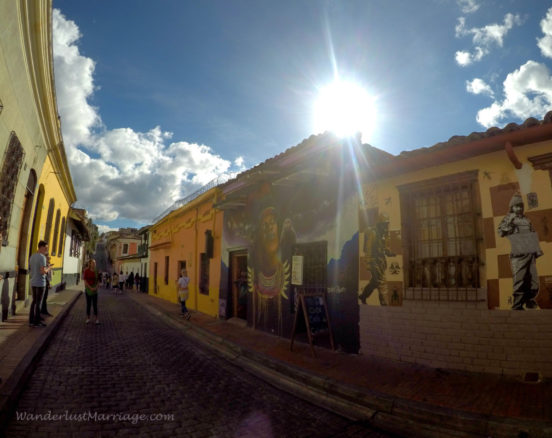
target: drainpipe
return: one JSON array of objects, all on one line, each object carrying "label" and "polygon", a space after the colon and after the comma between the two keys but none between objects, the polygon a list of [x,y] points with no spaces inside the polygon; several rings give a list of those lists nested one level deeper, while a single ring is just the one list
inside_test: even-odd
[{"label": "drainpipe", "polygon": [[513,147],[510,141],[505,142],[505,150],[508,156],[508,157],[516,169],[521,169],[522,167],[522,163],[520,162],[513,149]]}]

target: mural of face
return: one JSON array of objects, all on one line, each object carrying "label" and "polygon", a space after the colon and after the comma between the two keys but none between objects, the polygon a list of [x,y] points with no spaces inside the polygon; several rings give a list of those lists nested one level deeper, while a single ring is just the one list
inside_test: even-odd
[{"label": "mural of face", "polygon": [[264,210],[261,214],[260,223],[260,237],[262,242],[262,246],[266,254],[271,256],[275,256],[279,247],[279,236],[277,220],[273,206]]}]

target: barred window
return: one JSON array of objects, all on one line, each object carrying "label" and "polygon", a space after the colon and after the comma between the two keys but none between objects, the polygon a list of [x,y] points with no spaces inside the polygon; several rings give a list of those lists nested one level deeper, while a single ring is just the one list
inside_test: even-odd
[{"label": "barred window", "polygon": [[52,197],[49,202],[48,212],[47,216],[45,230],[44,239],[49,245],[50,243],[50,237],[52,225],[54,209],[55,205]]},{"label": "barred window", "polygon": [[207,253],[200,253],[200,273],[199,278],[200,276],[199,292],[205,295],[209,295],[209,279],[210,261]]},{"label": "barred window", "polygon": [[60,237],[59,243],[58,254],[60,256],[62,256],[63,245],[65,240],[65,217],[63,217],[61,222]]},{"label": "barred window", "polygon": [[17,184],[24,157],[24,151],[18,138],[14,133],[12,133],[5,154],[2,167],[2,172],[0,176],[0,233],[2,236],[2,242],[0,242],[5,247],[8,243],[8,235],[13,203]]},{"label": "barred window", "polygon": [[51,253],[52,256],[55,256],[57,247],[59,230],[60,223],[60,219],[61,213],[59,208],[56,213],[56,217],[54,231],[53,241],[51,247],[52,248]]},{"label": "barred window", "polygon": [[399,187],[401,198],[401,209],[403,213],[403,229],[405,240],[405,266],[407,273],[406,283],[408,288],[406,292],[406,299],[437,299],[470,301],[479,299],[479,252],[478,243],[480,239],[478,186],[477,181],[477,170]]}]

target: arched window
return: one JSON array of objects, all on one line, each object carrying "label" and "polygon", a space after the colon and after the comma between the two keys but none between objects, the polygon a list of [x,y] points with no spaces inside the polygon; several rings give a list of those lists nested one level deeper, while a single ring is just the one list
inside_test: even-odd
[{"label": "arched window", "polygon": [[58,237],[60,222],[60,218],[61,214],[60,209],[58,209],[56,214],[56,218],[54,230],[54,235],[52,245],[50,246],[51,250],[50,252],[52,256],[55,256],[56,254],[57,245],[58,241]]},{"label": "arched window", "polygon": [[60,237],[59,243],[58,256],[62,256],[63,245],[66,237],[65,234],[65,217],[63,217],[61,222]]},{"label": "arched window", "polygon": [[50,243],[49,239],[50,237],[52,225],[53,216],[54,208],[54,200],[52,197],[49,202],[48,212],[46,222],[46,226],[45,230],[44,239],[47,243]]},{"label": "arched window", "polygon": [[7,245],[8,241],[8,235],[11,215],[15,192],[24,156],[24,151],[19,140],[13,131],[3,159],[2,170],[0,176],[0,232],[2,245]]}]

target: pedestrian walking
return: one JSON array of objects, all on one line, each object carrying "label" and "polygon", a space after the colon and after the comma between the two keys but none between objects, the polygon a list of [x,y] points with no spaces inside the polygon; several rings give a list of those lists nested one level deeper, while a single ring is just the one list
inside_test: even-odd
[{"label": "pedestrian walking", "polygon": [[127,280],[127,288],[131,290],[132,292],[134,285],[134,274],[135,273],[131,272]]},{"label": "pedestrian walking", "polygon": [[181,304],[181,311],[182,315],[188,320],[190,319],[191,315],[188,310],[186,306],[186,301],[189,297],[189,283],[190,279],[189,278],[186,269],[181,269],[181,275],[177,281],[178,293],[178,298]]},{"label": "pedestrian walking", "polygon": [[126,277],[124,273],[123,275],[123,271],[120,271],[119,278],[119,288],[121,292],[121,294],[124,290],[125,283]]},{"label": "pedestrian walking", "polygon": [[99,324],[98,311],[97,307],[98,305],[98,282],[99,284],[98,274],[96,270],[96,263],[94,259],[90,259],[87,268],[84,272],[85,291],[86,301],[86,316],[87,314],[86,324],[90,323],[90,315],[91,305],[93,308],[95,319],[95,324]]},{"label": "pedestrian walking", "polygon": [[38,251],[31,256],[29,263],[31,274],[32,301],[29,313],[29,325],[32,327],[43,327],[47,325],[41,321],[40,312],[41,301],[46,285],[46,275],[50,269],[47,265],[47,260],[45,254],[48,254],[48,243],[42,240],[38,244]]},{"label": "pedestrian walking", "polygon": [[136,292],[140,292],[140,277],[139,273],[136,273],[135,277],[134,281],[135,279]]},{"label": "pedestrian walking", "polygon": [[52,274],[53,264],[51,264],[51,258],[49,254],[46,254],[47,266],[49,269],[46,275],[46,285],[43,296],[41,304],[41,312],[40,310],[41,315],[52,316],[48,311],[47,306],[47,301],[50,287],[51,287],[52,278]]},{"label": "pedestrian walking", "polygon": [[117,293],[118,295],[119,281],[119,277],[117,273],[115,272],[113,273],[112,282],[112,287],[114,290],[116,295]]}]

